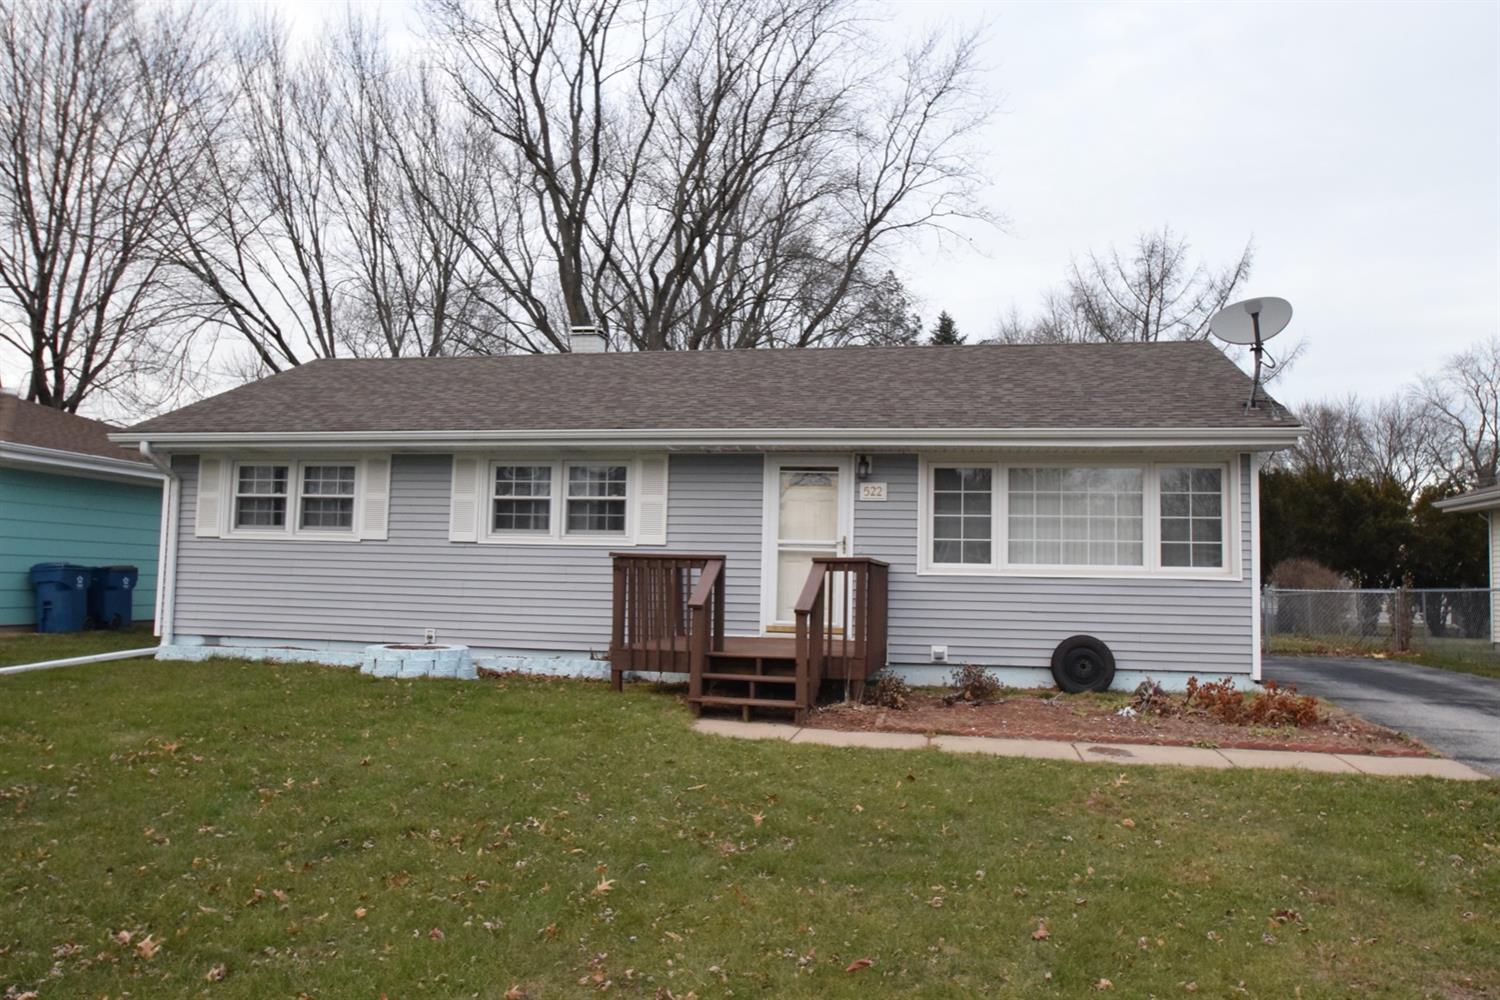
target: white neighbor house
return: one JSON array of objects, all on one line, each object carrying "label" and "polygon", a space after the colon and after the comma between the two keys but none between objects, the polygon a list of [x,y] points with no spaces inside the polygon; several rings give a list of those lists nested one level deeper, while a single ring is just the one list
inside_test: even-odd
[{"label": "white neighbor house", "polygon": [[1052,684],[1055,669],[1078,686],[1131,686],[1147,675],[1178,686],[1191,674],[1259,678],[1258,472],[1265,454],[1294,444],[1299,424],[1272,400],[1247,410],[1248,377],[1209,343],[938,347],[614,353],[582,330],[570,355],[316,361],[129,428],[114,440],[138,446],[171,475],[158,620],[167,656],[229,654],[356,663],[365,643],[422,641],[428,628],[493,667],[590,676],[691,671],[695,704],[741,704],[783,695],[804,709],[826,678],[855,682],[884,665],[933,683],[963,661],[992,667],[1011,685]]},{"label": "white neighbor house", "polygon": [[1500,634],[1495,629],[1500,620],[1500,484],[1478,489],[1461,495],[1436,502],[1434,507],[1449,513],[1478,513],[1486,518],[1489,528],[1488,537],[1489,541],[1490,633],[1493,646],[1500,651]]}]

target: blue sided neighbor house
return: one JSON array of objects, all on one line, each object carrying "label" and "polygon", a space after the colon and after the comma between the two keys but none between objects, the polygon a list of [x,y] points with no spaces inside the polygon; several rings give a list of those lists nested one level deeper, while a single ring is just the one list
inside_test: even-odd
[{"label": "blue sided neighbor house", "polygon": [[86,567],[132,564],[141,570],[132,610],[136,622],[153,620],[159,547],[163,475],[135,452],[109,442],[110,425],[0,394],[0,629],[35,626],[35,605],[28,570],[36,563],[75,563]]}]

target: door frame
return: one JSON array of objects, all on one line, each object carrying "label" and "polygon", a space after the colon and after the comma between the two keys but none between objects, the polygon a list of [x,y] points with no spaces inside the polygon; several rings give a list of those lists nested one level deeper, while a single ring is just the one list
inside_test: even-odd
[{"label": "door frame", "polygon": [[837,508],[840,533],[844,545],[838,555],[850,555],[854,550],[854,455],[838,453],[765,454],[763,474],[760,628],[762,634],[785,631],[791,623],[775,622],[778,578],[780,474],[785,467],[806,466],[837,467],[839,474]]}]

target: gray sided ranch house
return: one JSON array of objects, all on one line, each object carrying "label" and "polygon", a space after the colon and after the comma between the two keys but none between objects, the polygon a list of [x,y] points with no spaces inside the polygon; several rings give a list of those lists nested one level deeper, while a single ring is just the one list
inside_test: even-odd
[{"label": "gray sided ranch house", "polygon": [[1008,684],[1095,686],[1128,686],[1148,675],[1174,685],[1193,675],[1258,677],[1258,472],[1264,456],[1296,441],[1297,421],[1269,399],[1247,410],[1248,377],[1208,343],[1163,343],[572,354],[511,357],[317,361],[161,416],[119,434],[170,475],[157,620],[167,656],[238,655],[356,663],[365,644],[438,642],[469,645],[482,666],[571,675],[689,674],[693,705],[809,707],[824,682],[855,687],[882,665],[933,683],[961,662],[994,667]]}]

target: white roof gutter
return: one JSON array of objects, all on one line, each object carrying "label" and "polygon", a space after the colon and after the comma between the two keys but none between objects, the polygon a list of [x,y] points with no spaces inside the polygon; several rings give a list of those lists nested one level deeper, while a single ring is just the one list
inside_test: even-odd
[{"label": "white roof gutter", "polygon": [[1500,485],[1476,490],[1469,493],[1434,502],[1433,507],[1446,512],[1477,512],[1495,509],[1500,509]]},{"label": "white roof gutter", "polygon": [[148,442],[153,446],[171,450],[202,448],[251,448],[326,449],[330,447],[393,450],[481,450],[496,447],[599,446],[681,449],[805,448],[811,445],[867,449],[970,447],[1019,447],[1095,449],[1215,447],[1270,451],[1293,446],[1303,430],[1298,424],[1284,427],[1169,428],[978,428],[966,429],[814,428],[788,429],[571,429],[440,431],[199,432],[123,432],[111,434],[110,439],[126,445]]},{"label": "white roof gutter", "polygon": [[161,481],[162,475],[145,463],[11,442],[0,442],[0,464],[4,464],[60,472],[68,471],[99,477],[137,479]]}]

